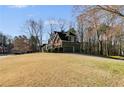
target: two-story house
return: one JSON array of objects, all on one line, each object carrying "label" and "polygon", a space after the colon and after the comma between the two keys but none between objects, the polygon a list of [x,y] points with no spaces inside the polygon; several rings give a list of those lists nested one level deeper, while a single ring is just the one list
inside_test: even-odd
[{"label": "two-story house", "polygon": [[54,32],[48,42],[48,43],[47,47],[48,51],[61,52],[80,52],[80,44],[77,39],[76,32],[74,29],[75,28],[72,28],[70,29],[66,32],[62,31],[60,32],[54,31]]}]

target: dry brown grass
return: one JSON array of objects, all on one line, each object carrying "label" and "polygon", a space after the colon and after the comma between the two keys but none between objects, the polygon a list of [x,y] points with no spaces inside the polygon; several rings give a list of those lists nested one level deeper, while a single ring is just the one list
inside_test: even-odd
[{"label": "dry brown grass", "polygon": [[106,59],[104,58],[87,56],[74,54],[64,54],[44,53],[36,53],[34,54],[20,55],[14,56],[10,56],[3,58],[0,59],[0,86],[40,86],[50,86],[54,87],[59,86],[105,86],[124,86],[124,65],[123,61],[116,60],[112,59]]}]

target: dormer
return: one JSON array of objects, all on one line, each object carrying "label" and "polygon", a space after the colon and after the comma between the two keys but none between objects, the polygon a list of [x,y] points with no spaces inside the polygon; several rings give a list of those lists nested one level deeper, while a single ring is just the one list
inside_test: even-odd
[{"label": "dormer", "polygon": [[66,33],[67,36],[69,41],[74,42],[76,42],[76,32],[74,28],[70,28]]}]

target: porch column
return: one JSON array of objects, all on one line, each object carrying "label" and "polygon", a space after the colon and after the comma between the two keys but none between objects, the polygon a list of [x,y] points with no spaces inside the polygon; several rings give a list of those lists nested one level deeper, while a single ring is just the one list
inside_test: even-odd
[{"label": "porch column", "polygon": [[75,47],[73,45],[73,54],[75,51]]}]

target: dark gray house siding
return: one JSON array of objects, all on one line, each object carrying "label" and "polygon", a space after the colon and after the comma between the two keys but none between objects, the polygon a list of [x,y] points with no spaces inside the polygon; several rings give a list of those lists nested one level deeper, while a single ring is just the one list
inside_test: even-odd
[{"label": "dark gray house siding", "polygon": [[63,52],[80,52],[80,43],[76,42],[72,42],[64,41],[62,43]]},{"label": "dark gray house siding", "polygon": [[60,32],[54,31],[54,32],[51,37],[48,41],[48,44],[46,49],[48,50],[46,51],[53,52],[65,52],[74,53],[77,52],[75,53],[80,52],[80,44],[77,39],[76,33],[74,33],[70,31],[64,32]]}]

